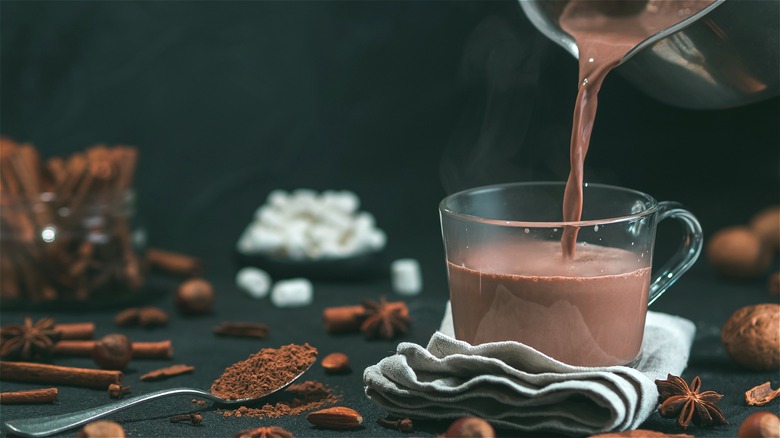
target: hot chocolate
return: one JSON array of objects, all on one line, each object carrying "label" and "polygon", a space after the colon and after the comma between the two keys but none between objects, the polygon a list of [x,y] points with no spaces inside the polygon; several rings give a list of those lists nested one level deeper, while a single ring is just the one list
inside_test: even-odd
[{"label": "hot chocolate", "polygon": [[499,340],[517,340],[566,363],[586,366],[626,364],[635,358],[641,346],[651,269],[628,251],[594,245],[580,246],[572,259],[563,259],[559,245],[555,242],[510,242],[491,243],[472,251],[461,267],[448,262],[453,317],[456,337],[474,345]]},{"label": "hot chocolate", "polygon": [[[564,362],[587,366],[621,365],[633,361],[641,347],[650,285],[652,242],[642,250],[637,238],[653,240],[655,223],[640,225],[641,219],[616,221],[630,227],[626,235],[614,230],[612,239],[599,237],[592,240],[612,247],[577,243],[583,206],[583,170],[597,109],[597,95],[605,76],[620,63],[624,56],[646,38],[677,23],[711,4],[713,0],[568,0],[560,17],[560,27],[574,38],[579,50],[579,84],[574,113],[570,147],[570,171],[563,196],[563,221],[567,223],[557,243],[559,229],[549,222],[532,224],[520,234],[508,220],[505,227],[494,219],[474,220],[483,210],[487,218],[505,211],[508,203],[526,202],[525,210],[541,209],[546,198],[528,188],[524,191],[503,187],[458,196],[454,206],[468,210],[467,217],[454,215],[441,223],[448,256],[448,268],[455,337],[473,344],[509,340],[519,341]],[[622,201],[602,198],[594,199],[597,205]],[[501,219],[528,221],[529,217],[510,216]],[[634,204],[616,214],[623,216],[638,205]],[[604,193],[611,191],[603,188],[595,192]],[[674,268],[684,272],[687,266]],[[646,204],[638,199],[640,209]],[[585,218],[593,221],[606,218]],[[499,194],[508,193],[503,200]]]}]

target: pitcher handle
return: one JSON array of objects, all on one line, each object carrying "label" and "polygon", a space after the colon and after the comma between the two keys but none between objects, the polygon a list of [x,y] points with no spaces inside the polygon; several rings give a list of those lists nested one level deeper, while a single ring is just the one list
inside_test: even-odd
[{"label": "pitcher handle", "polygon": [[701,252],[703,244],[703,236],[701,227],[695,216],[676,202],[665,201],[659,203],[658,210],[657,222],[670,218],[678,219],[682,223],[683,235],[681,244],[673,256],[654,273],[654,278],[650,285],[648,305],[653,303],[657,299],[689,269],[697,259]]}]

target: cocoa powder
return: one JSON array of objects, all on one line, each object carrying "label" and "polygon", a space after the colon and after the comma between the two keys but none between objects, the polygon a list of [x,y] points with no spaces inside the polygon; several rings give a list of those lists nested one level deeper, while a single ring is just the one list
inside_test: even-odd
[{"label": "cocoa powder", "polygon": [[223,411],[222,412],[225,417],[251,417],[262,418],[266,417],[273,418],[290,415],[299,415],[304,412],[321,408],[333,405],[340,401],[340,397],[334,394],[330,389],[320,382],[314,381],[306,381],[301,383],[291,385],[284,391],[292,395],[292,399],[278,402],[274,404],[266,404],[259,408],[253,408],[242,406],[236,409]]},{"label": "cocoa powder", "polygon": [[317,349],[307,343],[303,345],[292,344],[283,346],[278,349],[265,348],[251,355],[246,359],[236,363],[225,369],[222,375],[213,382],[210,391],[214,395],[231,400],[262,397],[285,385],[306,370],[316,359]]}]

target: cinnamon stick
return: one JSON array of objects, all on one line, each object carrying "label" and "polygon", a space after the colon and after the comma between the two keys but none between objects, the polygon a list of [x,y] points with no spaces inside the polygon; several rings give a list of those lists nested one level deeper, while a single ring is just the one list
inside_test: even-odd
[{"label": "cinnamon stick", "polygon": [[133,359],[138,358],[161,359],[159,358],[170,359],[173,357],[173,348],[170,340],[163,340],[165,341],[153,342],[132,342],[133,352]]},{"label": "cinnamon stick", "polygon": [[224,321],[213,327],[213,333],[219,336],[250,337],[264,339],[268,336],[269,328],[266,324],[249,322],[236,322]]},{"label": "cinnamon stick", "polygon": [[[338,333],[344,333],[358,331],[364,319],[363,315],[365,308],[360,305],[354,305],[350,306],[326,307],[323,312],[323,320],[326,331],[331,334]],[[401,301],[395,302],[387,302],[388,308],[400,308],[402,316],[408,316],[408,308],[405,302]]]},{"label": "cinnamon stick", "polygon": [[50,388],[27,390],[8,392],[0,392],[0,404],[24,404],[47,403],[56,401],[58,397],[58,388],[54,387]]},{"label": "cinnamon stick", "polygon": [[[155,342],[132,342],[133,356],[134,359],[169,359],[173,357],[173,348],[170,340]],[[92,350],[98,341],[94,340],[63,340],[56,343],[52,348],[51,353],[55,355],[64,356],[88,357],[92,355]]]},{"label": "cinnamon stick", "polygon": [[200,260],[194,257],[179,253],[155,248],[148,248],[146,252],[146,261],[152,266],[170,274],[189,277],[199,277],[203,275],[204,271],[203,266]]},{"label": "cinnamon stick", "polygon": [[56,384],[103,389],[107,389],[110,384],[121,384],[124,376],[122,371],[81,368],[26,362],[18,362],[0,361],[0,380],[11,381]]},{"label": "cinnamon stick", "polygon": [[141,381],[149,381],[158,380],[174,376],[191,372],[195,369],[194,366],[183,364],[179,364],[151,371],[139,377]]},{"label": "cinnamon stick", "polygon": [[95,328],[95,324],[91,322],[81,322],[77,323],[61,323],[55,325],[55,331],[59,332],[62,340],[69,340],[92,339],[94,336]]}]

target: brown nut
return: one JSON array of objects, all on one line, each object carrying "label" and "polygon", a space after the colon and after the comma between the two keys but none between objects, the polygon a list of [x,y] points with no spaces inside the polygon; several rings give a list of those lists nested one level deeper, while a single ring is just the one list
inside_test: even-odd
[{"label": "brown nut", "polygon": [[721,333],[721,340],[728,355],[737,363],[747,368],[758,371],[765,371],[774,370],[780,367],[780,305],[771,303],[746,306],[733,313],[723,326]]},{"label": "brown nut", "polygon": [[241,430],[232,437],[234,438],[294,438],[294,435],[290,432],[278,426],[265,426],[254,429]]},{"label": "brown nut", "polygon": [[339,374],[346,373],[350,371],[349,360],[348,356],[342,353],[335,352],[337,353],[332,353],[326,356],[321,360],[321,364],[325,372],[329,374]]},{"label": "brown nut", "polygon": [[780,417],[770,412],[762,411],[753,414],[747,417],[740,426],[737,433],[738,438],[773,438],[780,437]]},{"label": "brown nut", "polygon": [[185,281],[178,288],[175,298],[175,302],[178,309],[184,314],[195,315],[204,314],[210,312],[213,306],[214,298],[214,290],[211,283],[201,278],[196,278]]},{"label": "brown nut", "polygon": [[486,421],[480,418],[470,416],[458,419],[449,426],[445,434],[446,438],[466,437],[469,438],[492,438],[496,436],[494,428]]},{"label": "brown nut", "polygon": [[108,420],[101,420],[93,422],[87,424],[80,429],[76,436],[78,438],[124,438],[127,436],[122,426],[118,423]]},{"label": "brown nut", "polygon": [[121,370],[129,363],[133,355],[133,347],[128,337],[122,334],[110,334],[104,336],[96,342],[91,351],[91,356],[94,362],[103,369]]},{"label": "brown nut", "polygon": [[764,209],[755,214],[749,223],[750,228],[758,235],[770,251],[777,251],[780,247],[780,205],[776,205]]},{"label": "brown nut", "polygon": [[356,411],[350,408],[338,406],[309,413],[306,418],[312,425],[326,429],[351,429],[360,426],[363,421],[363,417]]},{"label": "brown nut", "polygon": [[742,279],[756,278],[767,270],[772,261],[771,252],[763,243],[760,237],[748,227],[735,226],[720,230],[711,237],[706,247],[706,256],[711,265],[721,274],[729,278]]}]

